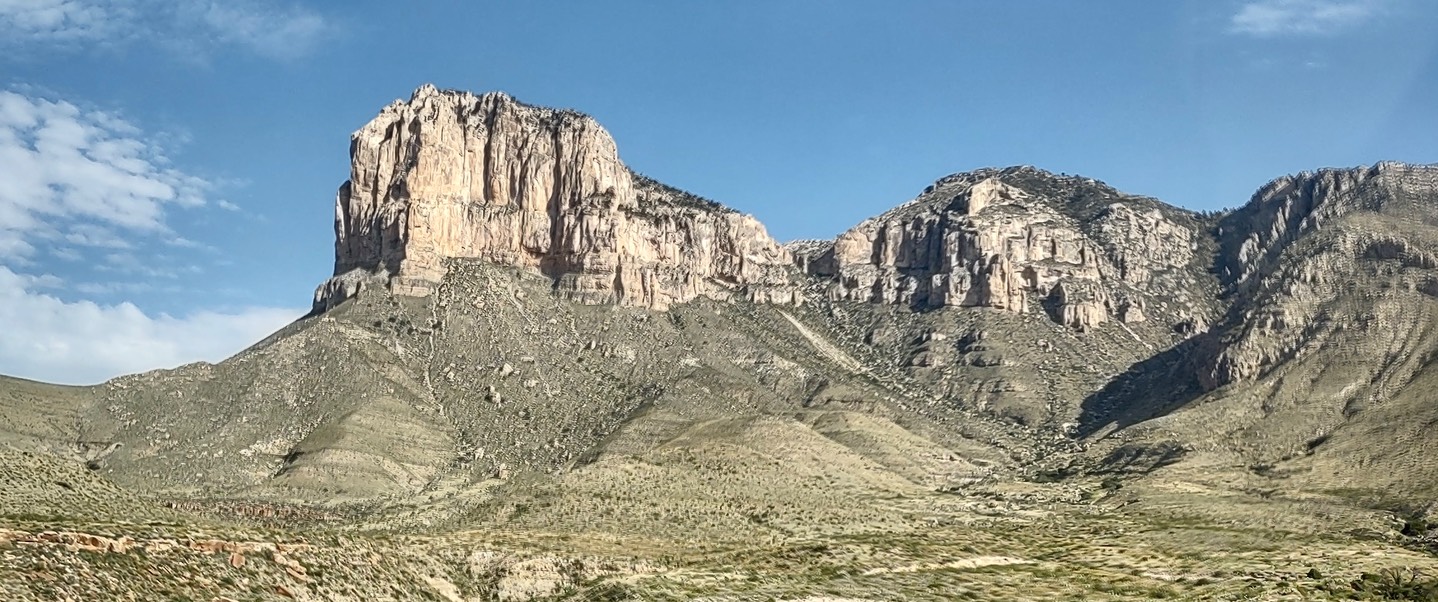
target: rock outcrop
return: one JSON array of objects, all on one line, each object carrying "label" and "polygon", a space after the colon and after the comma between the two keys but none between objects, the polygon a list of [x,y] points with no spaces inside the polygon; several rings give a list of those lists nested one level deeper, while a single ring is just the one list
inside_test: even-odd
[{"label": "rock outcrop", "polygon": [[[816,287],[833,299],[932,308],[951,306],[995,308],[1020,313],[1043,313],[1072,328],[1087,331],[1111,320],[1133,322],[1158,317],[1176,326],[1178,308],[1206,304],[1207,224],[1190,213],[1145,198],[1128,196],[1092,180],[1056,175],[1029,167],[979,171],[942,178],[917,199],[862,223],[830,242],[776,243],[756,219],[634,173],[620,161],[613,138],[592,118],[575,112],[528,106],[502,93],[478,95],[423,86],[406,102],[396,101],[351,137],[351,176],[337,196],[335,276],[316,290],[315,309],[322,312],[370,285],[384,285],[401,295],[424,296],[433,291],[455,260],[471,259],[536,271],[551,278],[557,295],[586,304],[616,303],[661,310],[702,296],[794,305]],[[1208,324],[1212,311],[1202,310],[1193,322]]]},{"label": "rock outcrop", "polygon": [[558,294],[583,303],[616,303],[661,309],[702,295],[720,297],[739,295],[765,302],[796,302],[787,285],[790,257],[757,220],[634,174],[620,161],[613,138],[592,118],[575,112],[527,106],[502,93],[475,95],[423,86],[406,102],[394,102],[351,137],[351,178],[340,187],[336,204],[336,278],[316,291],[316,308],[322,310],[344,299],[375,275],[400,295],[426,296],[444,276],[448,259],[475,259],[536,270],[552,278]]},{"label": "rock outcrop", "polygon": [[[1433,269],[1438,266],[1437,239],[1429,224],[1438,223],[1438,167],[1381,162],[1366,168],[1321,170],[1282,177],[1262,187],[1246,206],[1222,220],[1219,268],[1234,299],[1233,311],[1218,329],[1200,370],[1201,380],[1208,389],[1256,377],[1319,346],[1343,330],[1404,330],[1403,323],[1417,319],[1417,301],[1402,296],[1432,296]],[[1374,349],[1369,360],[1377,362],[1396,351]]]},{"label": "rock outcrop", "polygon": [[985,307],[1023,313],[1046,311],[1056,321],[1083,331],[1115,319],[1126,322],[1144,321],[1145,299],[1156,295],[1202,297],[1205,258],[1198,251],[1204,223],[1194,215],[1143,198],[1127,196],[1091,180],[1055,175],[1029,167],[961,173],[939,180],[916,199],[843,233],[830,247],[802,246],[809,253],[796,261],[810,274],[833,279],[831,298],[910,306],[921,310],[948,306]]}]

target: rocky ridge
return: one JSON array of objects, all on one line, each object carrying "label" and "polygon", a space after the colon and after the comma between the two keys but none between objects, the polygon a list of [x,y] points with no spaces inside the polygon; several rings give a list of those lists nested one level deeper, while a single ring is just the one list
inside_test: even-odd
[{"label": "rocky ridge", "polygon": [[1192,213],[1122,193],[1093,180],[1057,176],[1031,168],[984,170],[945,177],[899,208],[862,223],[830,242],[786,247],[771,239],[757,220],[634,173],[620,161],[613,138],[592,118],[575,112],[527,106],[502,93],[475,95],[423,86],[407,102],[395,101],[351,138],[352,170],[336,198],[336,275],[316,291],[315,310],[330,308],[370,282],[385,283],[398,294],[427,296],[443,278],[445,259],[475,259],[534,270],[552,278],[557,295],[584,303],[614,303],[661,309],[702,296],[797,305],[818,279],[830,283],[817,292],[837,300],[865,301],[924,309],[955,306],[1048,314],[1056,322],[1083,331],[1113,320],[1134,324],[1155,315],[1190,334],[1211,320],[1207,222]]},{"label": "rocky ridge", "polygon": [[[1090,434],[1105,423],[1121,426],[1170,411],[1211,390],[1259,378],[1357,324],[1393,328],[1412,314],[1398,303],[1386,318],[1362,313],[1385,305],[1353,305],[1348,298],[1356,279],[1384,289],[1438,291],[1425,272],[1435,264],[1423,233],[1432,222],[1433,168],[1392,163],[1287,176],[1264,186],[1245,207],[1221,214],[1196,213],[1121,191],[1093,179],[1055,174],[1028,166],[957,173],[941,178],[913,199],[828,240],[776,243],[755,219],[638,174],[621,162],[613,139],[596,121],[577,112],[528,106],[502,93],[476,95],[424,86],[406,102],[396,101],[353,136],[351,178],[341,187],[336,205],[336,276],[318,289],[314,309],[324,311],[375,283],[404,298],[433,296],[457,260],[515,267],[546,278],[557,297],[585,304],[612,304],[662,310],[702,298],[784,304],[813,303],[851,350],[877,349],[886,369],[909,381],[912,395],[935,398],[1051,432]],[[1396,279],[1363,276],[1391,259],[1411,273]],[[979,308],[995,312],[943,314],[944,308]],[[1157,386],[1170,391],[1158,402],[1150,392]]]},{"label": "rocky ridge", "polygon": [[[1389,366],[1428,347],[1397,331],[1421,316],[1402,290],[1424,297],[1438,288],[1428,231],[1434,223],[1435,168],[1394,163],[1307,173],[1275,179],[1238,210],[1204,215],[1119,191],[1094,179],[1055,174],[1028,166],[979,170],[942,177],[915,198],[828,241],[775,242],[755,219],[640,175],[621,163],[613,139],[593,119],[575,112],[531,107],[500,93],[477,95],[424,86],[406,102],[396,101],[352,137],[352,178],[341,187],[336,206],[336,274],[315,296],[319,313],[377,283],[398,298],[431,298],[427,343],[431,362],[443,362],[437,330],[454,303],[476,303],[478,291],[457,280],[446,290],[447,275],[470,260],[540,276],[560,300],[664,310],[705,298],[813,308],[784,318],[811,332],[818,319],[834,339],[813,344],[854,374],[879,375],[901,398],[934,400],[1033,429],[1042,437],[1104,434],[1180,410],[1202,397],[1227,396],[1238,383],[1258,381],[1336,341],[1371,351],[1373,365]],[[1339,417],[1401,389],[1417,372],[1373,368],[1381,385],[1342,393]],[[1349,340],[1354,329],[1394,332],[1387,347]],[[572,457],[573,451],[518,459],[518,466],[553,466]],[[485,375],[452,394],[461,403],[469,386],[487,387],[493,399],[509,399]],[[1330,432],[1347,419],[1327,415],[1301,432]],[[416,399],[444,396],[433,375],[426,374]],[[1292,448],[1296,435],[1276,437],[1264,449]],[[445,379],[467,380],[462,371],[445,362]]]},{"label": "rocky ridge", "polygon": [[1255,377],[1294,356],[1329,329],[1357,322],[1337,314],[1374,309],[1333,307],[1331,302],[1355,292],[1359,282],[1371,281],[1370,296],[1386,289],[1416,291],[1431,295],[1438,291],[1438,282],[1429,271],[1438,266],[1429,228],[1438,223],[1438,167],[1386,162],[1367,168],[1318,170],[1279,178],[1260,188],[1248,205],[1224,219],[1218,232],[1223,245],[1219,269],[1234,300],[1232,314],[1215,334],[1223,343],[1208,359],[1202,377],[1209,388]]},{"label": "rocky ridge", "polygon": [[1175,325],[1184,320],[1203,322],[1209,310],[1202,301],[1212,280],[1205,276],[1207,222],[1198,215],[1123,193],[1090,179],[1055,175],[1028,166],[955,174],[939,180],[915,199],[842,233],[830,246],[812,249],[802,264],[810,274],[833,279],[829,294],[836,299],[903,305],[921,310],[943,307],[986,307],[1020,313],[1047,312],[1055,321],[1083,332],[1113,319],[1130,324],[1146,320],[1148,306]]}]

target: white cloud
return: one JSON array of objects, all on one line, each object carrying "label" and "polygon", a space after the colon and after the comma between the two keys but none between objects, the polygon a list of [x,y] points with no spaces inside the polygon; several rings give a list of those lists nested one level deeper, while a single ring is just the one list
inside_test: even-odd
[{"label": "white cloud", "polygon": [[[173,167],[155,137],[111,113],[85,108],[69,102],[0,90],[0,325],[0,374],[71,384],[95,383],[117,375],[204,360],[219,361],[305,313],[304,309],[254,307],[231,311],[198,310],[184,315],[148,314],[131,302],[106,303],[57,297],[53,291],[84,295],[155,295],[176,292],[205,268],[193,262],[196,250],[214,250],[202,242],[184,237],[171,228],[169,218],[176,209],[218,205],[204,199],[214,184]],[[56,259],[72,264],[87,259],[80,273],[109,274],[112,282],[70,282],[75,273],[60,272],[65,278],[39,272],[60,267]],[[65,18],[29,18],[33,22],[64,26]],[[0,0],[0,11],[15,7],[13,0]]]},{"label": "white cloud", "polygon": [[1260,37],[1319,35],[1335,33],[1358,26],[1376,16],[1380,11],[1382,0],[1252,0],[1243,5],[1230,20],[1230,32]]},{"label": "white cloud", "polygon": [[83,110],[69,102],[28,97],[14,92],[0,91],[0,183],[0,262],[11,263],[31,255],[42,240],[62,240],[74,245],[129,249],[134,238],[170,236],[165,214],[171,206],[194,207],[202,205],[211,183],[173,168],[160,148],[132,125],[110,113]]},{"label": "white cloud", "polygon": [[129,302],[106,306],[89,301],[67,302],[36,290],[59,284],[53,276],[24,276],[0,265],[0,323],[5,324],[5,335],[0,337],[0,373],[50,382],[73,384],[92,384],[123,374],[170,367],[199,360],[220,361],[306,313],[304,309],[255,307],[230,312],[200,311],[179,317],[164,314],[148,315]]},{"label": "white cloud", "polygon": [[332,29],[331,24],[319,13],[297,4],[282,4],[275,0],[237,0],[202,2],[187,0],[0,0],[0,47],[8,45],[40,44],[45,46],[78,47],[93,45],[116,45],[135,42],[156,43],[179,51],[188,59],[201,58],[210,49],[229,46],[242,48],[270,58],[287,59],[307,53]]}]

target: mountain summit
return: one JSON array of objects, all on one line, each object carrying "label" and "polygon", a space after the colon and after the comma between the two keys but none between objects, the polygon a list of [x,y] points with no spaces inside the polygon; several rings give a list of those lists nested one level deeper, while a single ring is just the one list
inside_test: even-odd
[{"label": "mountain summit", "polygon": [[749,299],[772,300],[770,285],[784,283],[789,256],[753,217],[739,214],[638,175],[621,163],[611,135],[590,117],[574,112],[527,106],[500,92],[477,96],[423,86],[406,102],[393,103],[351,137],[352,177],[339,189],[336,207],[336,278],[317,291],[317,309],[342,301],[358,283],[379,271],[399,295],[426,295],[444,278],[446,259],[473,259],[536,270],[552,279],[561,296],[584,303],[616,303],[661,309],[701,296],[724,297],[734,293]]}]

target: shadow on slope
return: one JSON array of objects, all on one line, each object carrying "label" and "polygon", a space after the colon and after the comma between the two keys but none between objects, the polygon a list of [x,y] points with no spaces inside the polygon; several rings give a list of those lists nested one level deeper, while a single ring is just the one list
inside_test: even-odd
[{"label": "shadow on slope", "polygon": [[1110,433],[1144,421],[1169,414],[1183,408],[1203,395],[1205,391],[1198,379],[1194,364],[1196,357],[1213,335],[1205,334],[1184,341],[1166,350],[1132,365],[1123,373],[1110,380],[1102,389],[1086,397],[1082,403],[1078,429],[1074,436],[1081,438],[1087,438],[1107,429]]}]

